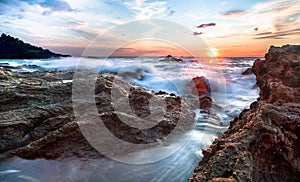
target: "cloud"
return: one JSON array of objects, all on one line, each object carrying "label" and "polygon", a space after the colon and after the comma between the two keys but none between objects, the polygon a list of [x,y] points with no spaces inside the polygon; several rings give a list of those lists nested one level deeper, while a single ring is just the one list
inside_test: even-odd
[{"label": "cloud", "polygon": [[96,38],[97,36],[97,34],[84,30],[78,29],[72,29],[70,30],[80,35],[88,40],[92,40]]},{"label": "cloud", "polygon": [[224,12],[220,13],[219,12],[219,16],[224,17],[233,17],[245,15],[247,12],[244,10],[231,10],[229,11]]},{"label": "cloud", "polygon": [[276,1],[265,3],[258,4],[254,7],[259,10],[258,13],[263,14],[270,14],[279,13],[292,7],[294,5],[290,3],[292,1],[288,2],[289,1],[285,2],[281,0],[274,0]]},{"label": "cloud", "polygon": [[63,11],[68,12],[73,11],[73,10],[67,2],[63,0],[10,0],[6,1],[4,0],[0,0],[0,8],[1,12],[0,14],[3,14],[10,11],[12,7],[16,8],[16,7],[20,8],[21,11],[25,12],[26,10],[26,8],[22,7],[26,5],[25,4],[32,6],[37,5],[43,8],[44,10],[42,14],[44,15],[48,15],[53,13],[54,12],[59,12]]},{"label": "cloud", "polygon": [[198,35],[202,35],[204,33],[202,32],[193,32],[193,35],[197,36]]},{"label": "cloud", "polygon": [[265,35],[269,35],[273,33],[271,32],[265,32],[256,34],[258,36]]},{"label": "cloud", "polygon": [[82,37],[88,40],[92,40],[96,38],[98,34],[90,28],[89,23],[88,23],[84,21],[71,18],[66,19],[62,18],[61,20],[65,23],[63,25],[55,26],[50,27],[59,30],[63,30],[70,33],[71,35],[78,36]]},{"label": "cloud", "polygon": [[233,38],[237,36],[242,36],[246,39],[287,39],[291,39],[295,38],[299,35],[298,31],[289,31],[292,30],[296,30],[300,28],[300,0],[271,0],[273,1],[268,1],[257,3],[248,9],[246,10],[241,10],[237,9],[216,14],[215,17],[218,24],[218,29],[212,29],[209,34],[205,34],[205,38],[215,39],[220,38]]},{"label": "cloud", "polygon": [[134,0],[132,1],[123,3],[129,10],[135,14],[135,18],[138,19],[146,19],[151,18],[157,15],[161,15],[161,14],[165,15],[169,14],[167,12],[168,8],[167,7],[167,2],[161,1],[148,2],[145,0]]},{"label": "cloud", "polygon": [[213,39],[222,39],[231,38],[235,37],[248,36],[248,34],[236,33],[232,33],[234,34],[229,34],[218,36],[214,36]]},{"label": "cloud", "polygon": [[172,16],[176,11],[172,10],[171,9],[168,15],[168,16]]},{"label": "cloud", "polygon": [[110,5],[117,5],[121,2],[118,0],[105,0],[105,4],[106,3]]},{"label": "cloud", "polygon": [[300,36],[300,28],[296,29],[284,31],[276,32],[275,33],[269,32],[260,33],[255,35],[254,39],[283,39],[288,37],[286,36],[296,35]]},{"label": "cloud", "polygon": [[216,26],[216,23],[209,23],[205,24],[202,24],[196,27],[199,28],[205,28],[211,26]]},{"label": "cloud", "polygon": [[44,1],[45,2],[38,4],[42,7],[45,8],[45,12],[44,10],[43,14],[46,15],[50,14],[54,12],[64,11],[68,12],[73,11],[73,10],[68,3],[62,0],[48,0]]}]

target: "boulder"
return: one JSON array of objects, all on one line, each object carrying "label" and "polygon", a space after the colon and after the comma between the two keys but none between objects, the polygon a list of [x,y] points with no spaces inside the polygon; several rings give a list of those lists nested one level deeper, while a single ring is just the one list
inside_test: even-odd
[{"label": "boulder", "polygon": [[193,95],[195,95],[199,96],[199,101],[200,105],[199,108],[202,109],[210,109],[212,105],[211,91],[209,83],[207,79],[203,76],[199,77],[196,77],[194,78],[188,83],[187,88],[188,89],[187,92]]}]

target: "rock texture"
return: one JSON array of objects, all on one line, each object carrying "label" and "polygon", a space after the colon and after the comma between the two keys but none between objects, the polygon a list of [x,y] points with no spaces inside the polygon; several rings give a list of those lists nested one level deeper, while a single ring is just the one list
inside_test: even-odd
[{"label": "rock texture", "polygon": [[69,55],[63,55],[54,53],[47,49],[46,50],[40,47],[33,46],[18,39],[2,33],[1,37],[0,38],[0,59],[36,59],[43,58],[62,57],[66,57]]},{"label": "rock texture", "polygon": [[215,140],[211,146],[203,151],[204,156],[202,160],[196,168],[193,177],[188,181],[274,181],[300,181],[300,79],[300,46],[291,46],[287,45],[280,47],[271,47],[265,57],[265,60],[256,60],[252,68],[257,78],[257,84],[260,88],[260,94],[259,99],[250,105],[250,109],[245,110],[231,122],[228,131]]},{"label": "rock texture", "polygon": [[[90,159],[103,157],[100,153],[93,148],[86,140],[81,133],[73,111],[72,98],[72,82],[67,82],[67,80],[72,80],[74,72],[70,71],[53,72],[49,71],[28,73],[20,73],[1,68],[0,71],[0,158],[5,158],[14,155],[29,159],[39,158],[54,159],[60,159],[68,157],[86,158]],[[95,86],[95,101],[99,115],[108,129],[117,137],[125,141],[138,144],[143,143],[152,143],[163,139],[173,130],[177,123],[179,117],[193,122],[195,114],[191,111],[183,113],[181,109],[183,105],[180,98],[175,96],[161,96],[155,95],[141,88],[134,86],[111,74],[103,74],[97,76],[97,80]],[[150,113],[149,103],[152,98],[165,100],[166,106],[166,112],[162,119],[154,122],[158,124],[148,129],[138,129],[124,124],[119,118],[120,115],[128,118],[132,121],[139,121],[139,118],[147,117]],[[127,98],[134,113],[128,113],[114,110],[111,94],[112,87],[114,87],[114,91]],[[80,101],[81,107],[93,107],[84,100]]]}]

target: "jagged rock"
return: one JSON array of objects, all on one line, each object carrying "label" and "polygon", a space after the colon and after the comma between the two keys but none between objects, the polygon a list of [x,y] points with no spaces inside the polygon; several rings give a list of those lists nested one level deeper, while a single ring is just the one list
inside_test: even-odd
[{"label": "jagged rock", "polygon": [[[64,80],[69,80],[73,78],[74,72],[70,71],[48,72],[50,71],[27,73],[21,73],[10,71],[0,69],[1,82],[0,97],[0,158],[4,158],[12,155],[30,159],[39,158],[53,159],[69,157],[88,158],[95,158],[104,157],[97,150],[92,147],[82,134],[79,127],[73,112],[72,98],[72,82],[64,84]],[[194,120],[194,113],[191,111],[182,112],[182,108],[184,104],[179,97],[159,96],[152,94],[144,89],[132,85],[113,75],[108,74],[104,75],[98,75],[95,87],[95,101],[98,111],[99,116],[107,128],[117,137],[125,141],[138,144],[143,143],[152,143],[164,138],[174,129],[180,117],[186,122]],[[151,113],[149,105],[153,99],[162,100],[166,103],[166,109],[162,119],[158,117],[153,117],[155,126],[149,128],[143,129],[132,127],[124,123],[120,117],[126,118],[132,121],[140,122]],[[81,99],[77,104],[82,108],[86,108],[93,107],[93,104]],[[116,110],[113,104],[119,104],[121,108],[125,108],[125,110]],[[161,109],[159,104],[154,110]],[[133,112],[126,112],[128,108]],[[114,94],[112,99],[112,88]],[[90,113],[84,113],[88,116]],[[125,104],[128,103],[129,107]]]},{"label": "jagged rock", "polygon": [[266,60],[256,60],[252,68],[257,78],[257,83],[260,88],[260,96],[257,101],[251,104],[250,109],[245,110],[230,123],[230,127],[225,133],[215,140],[211,146],[203,151],[204,156],[195,170],[193,177],[189,181],[300,181],[300,84],[299,80],[300,76],[300,46],[287,46],[281,47],[271,47],[265,57]]}]

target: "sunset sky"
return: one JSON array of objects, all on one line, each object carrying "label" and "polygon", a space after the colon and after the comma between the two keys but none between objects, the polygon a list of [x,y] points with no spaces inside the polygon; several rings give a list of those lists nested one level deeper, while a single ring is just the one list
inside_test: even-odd
[{"label": "sunset sky", "polygon": [[[56,0],[0,0],[0,32],[6,33],[32,44],[47,48],[55,52],[80,56],[85,48],[97,37],[102,36],[101,40],[105,40],[102,45],[98,47],[100,57],[102,52],[115,50],[118,42],[121,36],[105,37],[105,33],[114,28],[135,20],[150,19],[155,19],[169,21],[183,26],[190,30],[195,38],[201,38],[208,46],[215,56],[226,57],[239,57],[237,56],[250,57],[263,56],[270,45],[296,44],[300,44],[300,0],[294,0],[190,0],[184,0],[180,1],[170,0],[155,1],[150,0]],[[175,48],[165,43],[136,41],[134,40],[129,40],[128,45],[124,45],[118,55],[135,55],[139,52],[149,51],[154,55],[166,55],[169,49],[174,51],[169,54],[180,55]],[[135,31],[133,26],[125,30],[131,33]]]}]

